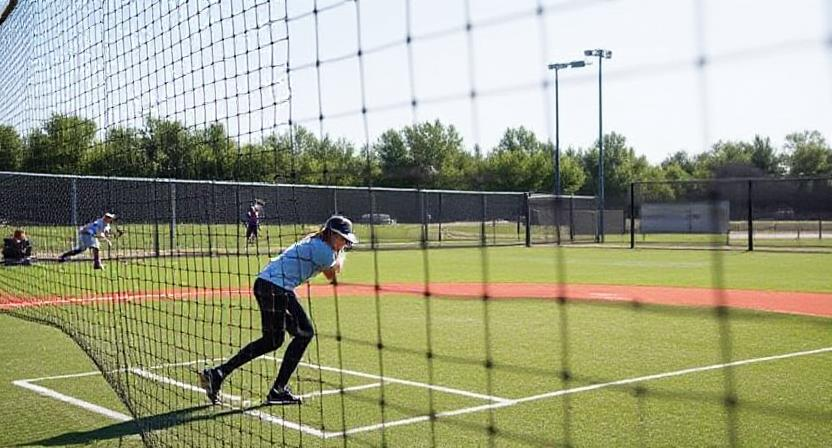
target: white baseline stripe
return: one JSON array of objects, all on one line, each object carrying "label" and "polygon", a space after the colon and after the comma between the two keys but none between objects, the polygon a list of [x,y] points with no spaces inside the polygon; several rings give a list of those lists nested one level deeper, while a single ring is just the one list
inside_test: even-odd
[{"label": "white baseline stripe", "polygon": [[[50,380],[65,379],[100,375],[103,373],[99,371],[91,371],[87,372],[61,375],[18,380],[32,383]],[[151,370],[156,370],[173,367],[181,367],[210,362],[215,362],[223,359],[221,358],[217,358],[215,359],[203,359],[199,360],[175,363],[155,365],[156,366],[146,367]],[[118,369],[109,371],[108,373],[121,373],[132,369],[129,368],[124,369]]]},{"label": "white baseline stripe", "polygon": [[[179,387],[183,389],[199,393],[203,393],[205,392],[203,388],[187,383],[181,382],[165,376],[160,375],[138,368],[132,368],[128,370],[137,375],[154,381]],[[224,393],[220,392],[219,396],[231,401],[244,403],[245,406],[248,403],[239,396]]]},{"label": "white baseline stripe", "polygon": [[[832,352],[832,347],[818,349],[765,357],[742,360],[731,362],[650,375],[562,390],[511,400],[438,413],[434,417],[439,418],[460,415],[511,406],[523,403],[606,388],[616,386],[660,379],[725,368],[797,357]],[[355,428],[339,432],[326,432],[324,438],[333,438],[392,427],[428,421],[431,417],[424,415],[415,417]]]},{"label": "white baseline stripe", "polygon": [[[321,438],[325,436],[321,430],[304,425],[288,421],[267,413],[254,409],[244,409],[252,404],[249,400],[244,400],[238,396],[220,393],[221,397],[240,403],[242,407],[235,406],[228,403],[220,403],[222,406],[237,410],[242,410],[244,414],[256,417],[261,420],[276,424]],[[129,370],[135,374],[155,381],[176,386],[188,390],[200,393],[205,393],[202,388],[137,368],[133,368]]]},{"label": "white baseline stripe", "polygon": [[113,419],[124,422],[132,420],[130,416],[83,400],[63,394],[48,388],[38,385],[31,384],[24,380],[18,380],[11,382],[15,385],[35,392],[41,395],[61,401]]},{"label": "white baseline stripe", "polygon": [[102,375],[100,371],[90,371],[81,373],[69,374],[53,376],[36,378],[20,380],[17,381],[31,383],[50,380],[64,379],[85,377],[98,375]]},{"label": "white baseline stripe", "polygon": [[[446,393],[453,394],[495,402],[512,402],[513,400],[506,398],[476,393],[464,390],[413,381],[377,375],[356,371],[301,362],[298,364],[304,366],[311,368],[338,373],[343,373],[348,375],[382,381],[380,382],[384,383],[401,384],[416,387],[425,388]],[[265,358],[277,361],[282,361],[281,359],[269,356],[265,356]]]},{"label": "white baseline stripe", "polygon": [[305,398],[309,398],[321,396],[337,394],[368,389],[380,387],[382,386],[382,383],[371,383],[368,384],[344,388],[342,389],[331,389],[313,392],[301,395],[299,397]]},{"label": "white baseline stripe", "polygon": [[786,354],[742,360],[726,363],[656,374],[604,383],[585,386],[572,389],[557,391],[513,400],[517,403],[521,403],[533,401],[570,394],[610,387],[660,379],[725,368],[784,359],[830,352],[832,352],[832,347],[817,349]]}]

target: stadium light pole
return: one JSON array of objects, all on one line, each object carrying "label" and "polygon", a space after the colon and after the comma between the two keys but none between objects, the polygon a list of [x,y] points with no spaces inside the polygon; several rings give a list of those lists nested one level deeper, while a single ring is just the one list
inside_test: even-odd
[{"label": "stadium light pole", "polygon": [[569,68],[577,68],[589,65],[586,61],[581,60],[577,60],[566,63],[553,63],[548,65],[548,70],[554,70],[555,74],[554,90],[555,96],[555,144],[554,163],[555,179],[554,192],[557,196],[561,194],[560,167],[559,129],[559,103],[558,76],[559,70]]},{"label": "stadium light pole", "polygon": [[605,200],[604,183],[604,162],[603,139],[602,102],[602,63],[603,59],[611,59],[613,53],[609,50],[603,49],[584,50],[585,57],[598,57],[598,101],[599,107],[598,111],[599,121],[599,136],[598,193],[599,198],[598,205],[598,232],[596,238],[596,242],[604,242],[604,204]]}]

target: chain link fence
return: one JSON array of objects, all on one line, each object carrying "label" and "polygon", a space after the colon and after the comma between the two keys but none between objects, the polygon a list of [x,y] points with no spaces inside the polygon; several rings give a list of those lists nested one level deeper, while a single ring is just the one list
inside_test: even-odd
[{"label": "chain link fence", "polygon": [[832,177],[797,179],[728,179],[663,182],[638,182],[631,185],[628,219],[629,241],[630,247],[643,246],[698,247],[711,246],[752,250],[759,249],[785,249],[832,250]]}]

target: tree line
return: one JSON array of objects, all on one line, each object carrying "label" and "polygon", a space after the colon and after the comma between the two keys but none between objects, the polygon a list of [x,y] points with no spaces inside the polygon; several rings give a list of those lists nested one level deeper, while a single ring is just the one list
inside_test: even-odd
[{"label": "tree line", "polygon": [[[177,121],[148,117],[141,128],[119,126],[108,129],[101,138],[94,121],[73,115],[54,115],[39,128],[21,136],[12,126],[0,125],[0,170],[61,174],[227,180],[356,186],[372,184],[378,186],[504,191],[552,192],[554,187],[553,145],[523,127],[507,128],[496,146],[487,151],[467,148],[455,127],[438,121],[419,123],[385,131],[372,144],[360,146],[351,141],[318,135],[301,126],[267,135],[257,143],[239,143],[219,122],[200,128],[187,127]],[[623,135],[613,132],[604,136],[605,185],[607,197],[624,197],[632,180],[681,180],[695,178],[790,176],[799,177],[832,175],[832,149],[819,131],[802,131],[787,135],[783,147],[775,147],[768,137],[756,136],[750,141],[720,141],[699,155],[677,150],[658,164],[652,164],[629,145]],[[588,147],[569,147],[562,151],[560,162],[562,193],[567,194],[594,194],[597,186],[598,144],[596,140]]]}]

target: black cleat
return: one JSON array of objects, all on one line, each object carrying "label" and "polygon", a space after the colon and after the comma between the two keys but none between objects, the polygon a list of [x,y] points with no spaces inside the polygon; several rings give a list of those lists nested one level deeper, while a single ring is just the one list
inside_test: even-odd
[{"label": "black cleat", "polygon": [[286,405],[297,404],[299,405],[303,403],[302,397],[293,394],[287,385],[280,389],[272,388],[263,404],[268,405]]},{"label": "black cleat", "polygon": [[219,403],[219,392],[223,379],[219,372],[213,368],[207,368],[198,373],[201,387],[205,390],[207,396],[213,405]]}]

